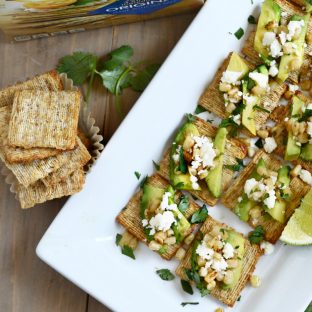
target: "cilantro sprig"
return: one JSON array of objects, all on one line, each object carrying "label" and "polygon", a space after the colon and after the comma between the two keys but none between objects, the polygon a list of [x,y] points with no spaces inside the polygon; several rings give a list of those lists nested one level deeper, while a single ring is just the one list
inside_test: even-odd
[{"label": "cilantro sprig", "polygon": [[169,269],[158,269],[160,270],[156,270],[156,274],[163,280],[166,281],[170,281],[174,279],[175,277]]},{"label": "cilantro sprig", "polygon": [[265,233],[265,232],[264,228],[260,225],[253,230],[253,231],[249,233],[248,237],[249,241],[253,244],[259,244],[263,241]]},{"label": "cilantro sprig", "polygon": [[124,45],[114,50],[108,54],[106,60],[102,61],[97,55],[88,52],[78,51],[70,55],[67,55],[60,59],[56,70],[60,73],[66,73],[69,78],[73,80],[74,85],[80,86],[88,81],[88,87],[84,100],[88,103],[96,76],[100,78],[103,84],[109,92],[115,95],[115,102],[118,113],[122,113],[121,102],[120,97],[124,89],[129,88],[140,93],[144,90],[159,68],[159,64],[148,64],[144,65],[144,62],[135,64],[130,61],[134,53],[133,48],[127,45]]}]

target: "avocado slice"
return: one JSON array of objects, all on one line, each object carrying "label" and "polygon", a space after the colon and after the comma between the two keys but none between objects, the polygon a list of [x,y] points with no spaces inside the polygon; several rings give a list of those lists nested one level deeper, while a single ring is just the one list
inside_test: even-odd
[{"label": "avocado slice", "polygon": [[259,167],[263,167],[266,168],[266,164],[263,158],[261,158],[258,162],[255,169],[254,170],[250,176],[250,180],[251,178],[255,178],[257,181],[261,180],[262,177],[258,174],[257,170]]},{"label": "avocado slice", "polygon": [[312,161],[312,144],[308,143],[302,148],[302,150],[300,156],[303,159],[308,161]]},{"label": "avocado slice", "polygon": [[[296,146],[296,142],[293,137],[293,133],[289,130],[286,148],[285,156],[285,160],[291,161],[299,158],[301,151],[301,147],[297,145]],[[301,116],[302,114],[302,107],[306,104],[296,96],[293,96],[292,101],[291,116],[297,115]]]},{"label": "avocado slice", "polygon": [[[254,118],[255,116],[255,106],[259,104],[261,99],[260,96],[253,95],[249,95],[249,94],[251,90],[254,86],[258,85],[254,80],[249,77],[245,78],[245,79],[242,84],[242,89],[243,95],[248,96],[248,101],[245,96],[244,100],[243,98],[243,103],[245,106],[242,113],[242,124],[254,135],[256,135],[256,127]],[[253,71],[252,72],[260,73],[264,75],[269,76],[269,73],[265,65],[260,65]]]},{"label": "avocado slice", "polygon": [[216,136],[214,140],[214,147],[219,153],[215,160],[215,167],[209,171],[207,176],[206,179],[205,179],[209,190],[212,194],[213,196],[217,198],[221,196],[222,188],[222,176],[223,168],[224,152],[226,140],[227,132],[226,128],[219,128],[217,132]]},{"label": "avocado slice", "polygon": [[[182,126],[178,132],[176,137],[172,145],[170,154],[169,171],[170,182],[175,188],[183,190],[192,190],[192,184],[190,180],[190,176],[187,172],[183,173],[179,170],[179,166],[175,163],[172,156],[176,153],[176,150],[179,145],[183,146],[184,140],[185,142],[186,137],[191,135],[198,136],[199,132],[195,125],[190,122],[187,122]],[[180,160],[183,159],[183,153],[180,152]]]},{"label": "avocado slice", "polygon": [[241,202],[238,202],[236,206],[234,211],[235,213],[242,221],[247,222],[249,219],[249,212],[256,204],[248,198],[246,194],[243,194]]},{"label": "avocado slice", "polygon": [[148,179],[147,181],[143,186],[143,192],[140,203],[140,215],[142,219],[146,219],[148,217],[146,214],[146,210],[148,209],[152,212],[156,210],[159,206],[162,200],[162,198],[165,192],[165,189],[159,188],[152,185],[148,183]]},{"label": "avocado slice", "polygon": [[284,185],[284,187],[288,187],[290,183],[290,167],[288,166],[282,166],[278,171],[278,176],[277,181],[278,181]]},{"label": "avocado slice", "polygon": [[267,0],[263,3],[260,16],[258,21],[256,33],[254,41],[254,47],[257,52],[266,57],[268,57],[269,54],[267,49],[262,43],[264,35],[264,33],[268,31],[265,26],[270,22],[275,22],[279,23],[279,22],[281,18],[281,9],[280,7],[275,1],[271,0]]},{"label": "avocado slice", "polygon": [[227,285],[223,283],[222,285],[222,289],[230,289],[236,286],[241,276],[243,265],[243,260],[245,252],[245,239],[238,233],[232,230],[227,230],[228,237],[226,241],[227,242],[231,244],[235,249],[237,253],[238,259],[237,258],[238,264],[237,268],[232,269],[234,276],[232,284]]},{"label": "avocado slice", "polygon": [[310,15],[311,14],[308,14],[304,16],[294,15],[292,16],[291,21],[298,21],[303,20],[304,22],[304,26],[302,27],[300,35],[298,39],[292,41],[293,43],[297,45],[296,55],[295,53],[288,54],[281,57],[277,79],[279,82],[283,82],[288,78],[290,71],[290,67],[289,69],[290,64],[293,60],[298,59],[300,62],[300,66],[298,69],[301,67],[303,61],[304,53],[304,46],[308,23]]},{"label": "avocado slice", "polygon": [[237,72],[241,72],[241,76],[237,79],[240,79],[244,77],[247,73],[249,70],[249,68],[245,61],[240,57],[237,53],[233,52],[230,59],[229,63],[226,70],[228,71]]},{"label": "avocado slice", "polygon": [[276,200],[274,207],[271,209],[265,208],[265,211],[275,220],[281,223],[283,223],[285,222],[285,218],[286,202],[283,200]]}]

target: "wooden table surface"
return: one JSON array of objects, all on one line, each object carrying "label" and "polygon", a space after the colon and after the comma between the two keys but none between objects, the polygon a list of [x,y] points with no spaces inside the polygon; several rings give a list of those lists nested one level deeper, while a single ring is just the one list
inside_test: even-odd
[{"label": "wooden table surface", "polygon": [[[98,312],[111,311],[61,276],[36,257],[35,248],[49,225],[65,203],[65,199],[55,200],[35,207],[29,210],[21,210],[18,203],[10,192],[8,186],[1,178],[0,186],[0,312]],[[196,14],[183,15],[127,25],[118,26],[69,35],[14,44],[10,43],[4,43],[0,36],[0,67],[1,71],[0,88],[32,76],[46,71],[55,67],[59,58],[76,50],[90,51],[99,55],[104,55],[113,49],[125,44],[130,44],[135,50],[134,60],[150,60],[162,62],[166,57]],[[113,99],[97,81],[91,99],[92,111],[106,143],[114,132],[121,121],[115,110]],[[125,92],[122,100],[124,109],[127,113],[140,94],[132,92]]]}]

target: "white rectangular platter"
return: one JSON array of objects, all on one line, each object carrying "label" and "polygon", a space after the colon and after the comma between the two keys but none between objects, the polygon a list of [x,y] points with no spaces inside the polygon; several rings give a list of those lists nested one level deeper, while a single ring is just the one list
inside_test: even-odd
[{"label": "white rectangular platter", "polygon": [[[201,298],[197,293],[191,296],[183,292],[178,278],[171,282],[162,281],[155,273],[156,268],[167,268],[174,270],[177,265],[177,261],[166,262],[142,244],[135,252],[136,256],[135,261],[121,254],[120,249],[115,246],[115,234],[122,231],[115,221],[115,217],[124,206],[137,188],[139,183],[134,174],[136,170],[144,175],[153,173],[152,160],[159,161],[166,145],[181,122],[185,113],[193,113],[198,99],[205,86],[209,83],[220,64],[231,50],[239,51],[245,37],[238,41],[233,34],[239,27],[246,29],[248,15],[258,13],[261,1],[239,0],[208,0],[193,22],[108,144],[96,165],[88,176],[86,184],[82,192],[70,198],[49,228],[37,247],[37,253],[40,258],[60,273],[113,310],[126,312],[155,311],[213,311],[222,304],[209,297]],[[297,248],[277,244],[273,255],[262,257],[255,272],[262,278],[262,286],[256,290],[248,286],[243,292],[241,299],[231,311],[251,312],[266,311],[303,312],[312,297],[312,248]],[[245,233],[250,230],[247,225],[240,222],[236,216],[220,205],[208,209],[211,215]],[[182,307],[180,303],[185,301],[199,302],[199,304]]]}]

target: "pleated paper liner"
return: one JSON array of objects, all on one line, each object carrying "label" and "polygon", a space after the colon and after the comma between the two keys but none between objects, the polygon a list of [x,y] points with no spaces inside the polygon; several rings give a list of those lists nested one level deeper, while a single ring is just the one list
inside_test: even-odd
[{"label": "pleated paper liner", "polygon": [[[95,163],[99,157],[101,152],[104,148],[104,146],[101,142],[103,141],[103,136],[99,134],[100,130],[99,127],[95,126],[95,119],[91,117],[90,107],[84,102],[82,102],[80,110],[78,126],[80,130],[86,138],[88,142],[88,150],[91,155],[91,158],[84,168],[85,172],[89,172],[91,168]],[[15,194],[17,200],[18,182],[16,178],[12,172],[1,162],[1,174],[5,177],[5,181],[10,187],[10,191]],[[63,85],[63,89],[67,91],[74,90],[79,89],[73,85],[73,81],[66,76],[63,72],[60,76]]]}]

